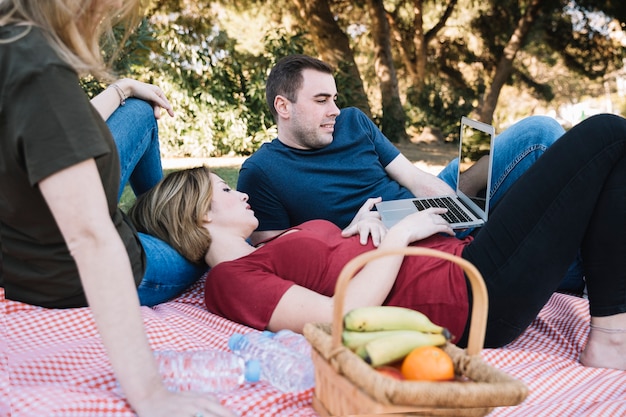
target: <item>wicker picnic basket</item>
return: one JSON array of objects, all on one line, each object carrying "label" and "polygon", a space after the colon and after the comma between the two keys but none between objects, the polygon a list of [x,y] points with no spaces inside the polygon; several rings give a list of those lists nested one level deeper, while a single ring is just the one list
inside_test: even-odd
[{"label": "wicker picnic basket", "polygon": [[[384,251],[379,250],[367,252],[352,259],[343,269],[336,284],[333,323],[307,323],[304,328],[304,335],[313,346],[312,355],[315,371],[316,384],[313,402],[314,409],[322,416],[336,416],[390,414],[398,416],[485,416],[495,407],[517,405],[526,398],[528,391],[524,383],[485,363],[479,355],[484,341],[488,306],[487,291],[480,272],[469,262],[457,256],[436,250],[416,247],[409,247],[398,250]],[[443,348],[453,358],[457,380],[444,382],[410,381],[393,379],[380,374],[353,352],[342,344],[344,298],[349,280],[368,262],[379,257],[398,254],[432,256],[441,258],[458,264],[465,272],[471,284],[473,301],[470,332],[467,349],[461,349],[448,342]]]}]

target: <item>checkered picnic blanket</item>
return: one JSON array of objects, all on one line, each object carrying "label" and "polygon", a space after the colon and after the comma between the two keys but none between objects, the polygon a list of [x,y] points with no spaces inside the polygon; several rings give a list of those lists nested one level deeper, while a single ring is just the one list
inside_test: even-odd
[{"label": "checkered picnic blanket", "polygon": [[516,340],[502,349],[487,349],[482,352],[482,357],[490,364],[525,382],[529,388],[529,395],[523,403],[515,407],[500,408],[490,413],[490,417],[563,416],[607,417],[612,416],[626,416],[626,371],[583,367],[577,360],[587,340],[589,316],[587,299],[555,293],[528,329]]},{"label": "checkered picnic blanket", "polygon": [[[128,417],[135,416],[120,391],[88,309],[51,310],[6,300],[0,288],[0,416],[23,417],[41,416],[70,417],[104,416],[109,417]],[[493,410],[491,416],[611,416],[626,415],[626,372],[586,368],[576,362],[586,339],[588,316],[586,300],[556,293],[529,329],[517,340],[503,349],[486,349],[481,353],[487,362],[524,381],[530,387],[530,394],[522,405]],[[210,313],[203,306],[203,279],[177,299],[151,308],[143,307],[142,311],[150,343],[155,350],[189,350],[210,349],[227,350],[227,339],[235,332],[245,333],[254,330]],[[240,390],[218,395],[221,402],[242,416],[278,416],[301,417],[318,416],[311,405],[313,390],[285,394],[265,382],[246,383]]]}]

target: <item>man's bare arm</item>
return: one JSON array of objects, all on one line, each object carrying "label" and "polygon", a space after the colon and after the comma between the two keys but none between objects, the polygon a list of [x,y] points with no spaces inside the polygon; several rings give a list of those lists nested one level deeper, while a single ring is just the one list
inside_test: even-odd
[{"label": "man's bare arm", "polygon": [[438,177],[420,169],[414,165],[403,155],[401,153],[384,168],[389,176],[397,182],[411,191],[416,197],[425,197],[437,195],[453,194],[454,190]]},{"label": "man's bare arm", "polygon": [[478,160],[474,165],[462,173],[459,180],[459,187],[467,196],[477,196],[486,186],[487,182],[489,163],[489,158],[485,155]]}]

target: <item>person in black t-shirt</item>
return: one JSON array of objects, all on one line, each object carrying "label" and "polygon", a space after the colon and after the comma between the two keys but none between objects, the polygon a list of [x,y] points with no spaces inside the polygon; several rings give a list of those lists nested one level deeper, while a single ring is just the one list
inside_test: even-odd
[{"label": "person in black t-shirt", "polygon": [[[130,95],[152,104],[157,117],[161,107],[172,113],[171,105],[157,86],[126,80],[114,83],[91,103],[79,85],[79,76],[89,73],[104,80],[112,80],[103,62],[98,43],[105,31],[111,31],[112,17],[123,16],[136,24],[139,10],[137,1],[91,0],[8,0],[0,2],[0,230],[2,242],[2,283],[6,297],[51,307],[74,307],[88,303],[118,381],[134,411],[141,417],[176,416],[230,416],[234,415],[213,398],[189,393],[171,393],[163,385],[145,333],[136,286],[141,281],[146,268],[145,255],[136,231],[117,207],[120,178],[119,158],[115,143],[105,121]],[[35,282],[42,283],[43,289],[34,294],[31,290]],[[38,278],[41,270],[50,275],[47,281]]]}]

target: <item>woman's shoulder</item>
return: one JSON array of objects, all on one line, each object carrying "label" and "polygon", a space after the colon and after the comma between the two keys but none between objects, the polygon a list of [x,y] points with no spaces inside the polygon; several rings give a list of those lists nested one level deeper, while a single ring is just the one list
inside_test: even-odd
[{"label": "woman's shoulder", "polygon": [[[53,65],[61,66],[71,68],[71,66],[61,59],[57,52],[54,50],[49,41],[41,29],[35,26],[29,26],[9,25],[1,28],[0,33],[0,41],[3,47],[0,50],[0,54],[3,64],[8,65],[4,68],[11,68],[18,69],[22,72],[39,71],[44,71],[48,66]],[[19,62],[19,66],[10,65],[15,62]]]}]

